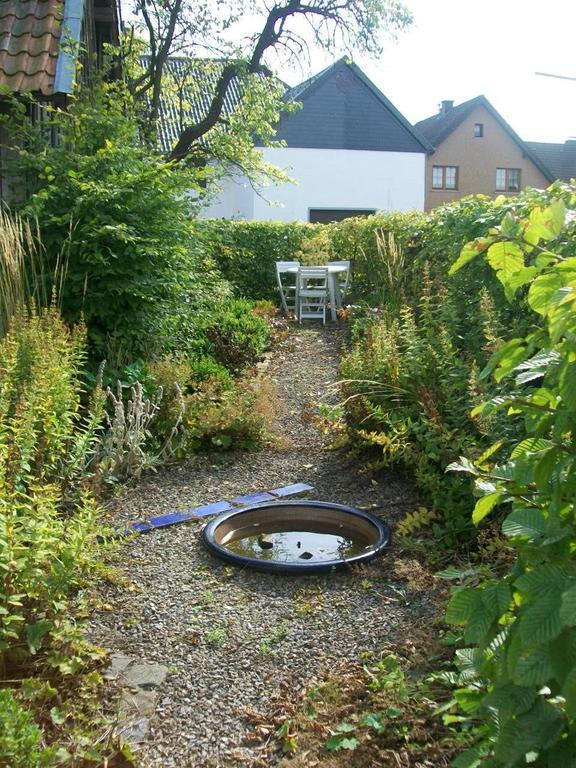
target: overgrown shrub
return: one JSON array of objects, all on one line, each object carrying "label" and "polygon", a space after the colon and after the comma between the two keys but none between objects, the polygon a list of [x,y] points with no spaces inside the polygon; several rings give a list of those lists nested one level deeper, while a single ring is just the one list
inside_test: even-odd
[{"label": "overgrown shrub", "polygon": [[259,380],[252,382],[247,378],[234,378],[226,367],[210,357],[167,359],[151,365],[151,372],[163,393],[154,432],[157,440],[165,440],[174,430],[174,424],[179,423],[173,443],[174,450],[177,456],[184,456],[201,451],[213,451],[235,449],[254,449],[260,447],[266,436],[270,395],[265,381]]},{"label": "overgrown shrub", "polygon": [[[77,323],[82,317],[87,326],[90,354],[97,364],[105,357],[113,370],[133,361],[168,351],[182,314],[188,323],[199,294],[213,293],[214,267],[206,264],[204,253],[193,233],[190,216],[194,205],[189,193],[197,185],[194,171],[167,164],[164,159],[151,153],[140,141],[137,122],[131,114],[130,99],[121,84],[94,83],[90,89],[82,90],[67,112],[52,111],[51,121],[61,137],[56,148],[46,143],[43,132],[28,128],[30,151],[21,151],[16,171],[36,180],[30,196],[21,206],[22,214],[40,225],[47,276],[63,263],[67,274],[60,291],[61,311],[68,322]],[[210,288],[204,292],[204,280]]]},{"label": "overgrown shrub", "polygon": [[0,690],[0,764],[12,768],[39,768],[53,764],[54,750],[42,748],[42,733],[34,721],[32,714],[21,706],[9,689]]},{"label": "overgrown shrub", "polygon": [[461,477],[445,476],[445,466],[464,450],[472,451],[484,439],[477,425],[468,415],[476,395],[470,386],[473,375],[473,364],[460,355],[453,334],[453,300],[444,294],[438,294],[433,283],[424,276],[418,320],[411,308],[404,306],[397,317],[388,312],[363,327],[349,355],[343,359],[341,370],[344,381],[345,412],[349,433],[355,442],[365,446],[377,446],[381,464],[403,466],[412,474],[433,508],[441,513],[436,528],[438,536],[448,546],[452,546],[456,537],[469,527],[470,500]]}]

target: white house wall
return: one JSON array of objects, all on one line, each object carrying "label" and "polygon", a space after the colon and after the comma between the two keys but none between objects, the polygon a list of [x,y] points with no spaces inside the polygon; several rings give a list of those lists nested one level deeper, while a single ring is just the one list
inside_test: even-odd
[{"label": "white house wall", "polygon": [[387,211],[423,210],[425,191],[425,153],[414,153],[333,149],[283,148],[264,148],[263,153],[265,160],[285,170],[298,183],[267,187],[263,192],[263,198],[257,195],[246,180],[240,178],[224,181],[222,192],[201,214],[208,218],[225,218],[294,221],[308,221],[310,208],[341,209],[373,209]]}]

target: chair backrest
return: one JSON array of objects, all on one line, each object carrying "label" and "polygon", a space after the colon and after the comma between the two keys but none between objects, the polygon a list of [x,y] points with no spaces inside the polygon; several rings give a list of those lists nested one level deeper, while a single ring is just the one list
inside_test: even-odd
[{"label": "chair backrest", "polygon": [[325,288],[327,284],[328,271],[327,267],[300,267],[298,274],[298,280],[301,288],[305,289],[309,283],[309,281],[313,281],[315,287]]},{"label": "chair backrest", "polygon": [[299,261],[276,261],[276,272],[279,273],[284,272],[290,269],[298,269],[300,265]]},{"label": "chair backrest", "polygon": [[341,266],[346,268],[346,271],[342,271],[339,275],[339,279],[344,291],[346,291],[349,284],[351,268],[351,264],[350,260],[335,260],[329,262],[329,265]]}]

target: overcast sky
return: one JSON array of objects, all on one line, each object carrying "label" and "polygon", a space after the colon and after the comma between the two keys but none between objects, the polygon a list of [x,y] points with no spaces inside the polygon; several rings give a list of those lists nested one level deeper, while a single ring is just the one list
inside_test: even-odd
[{"label": "overcast sky", "polygon": [[[554,79],[535,75],[539,71],[576,77],[576,0],[404,0],[416,19],[411,29],[401,34],[396,42],[386,41],[383,57],[376,61],[355,56],[355,61],[404,115],[413,123],[435,113],[440,100],[451,99],[457,104],[483,93],[524,140],[562,142],[569,137],[576,137],[576,81]],[[277,73],[291,85],[303,79],[302,71],[285,69]],[[315,53],[309,75],[328,65],[334,59]]]}]

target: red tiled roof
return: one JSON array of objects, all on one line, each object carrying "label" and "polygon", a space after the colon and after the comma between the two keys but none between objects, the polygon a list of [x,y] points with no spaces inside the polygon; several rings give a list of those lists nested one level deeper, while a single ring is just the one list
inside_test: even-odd
[{"label": "red tiled roof", "polygon": [[0,91],[3,86],[14,92],[23,92],[28,91],[48,95],[52,94],[60,41],[61,25],[64,9],[64,0],[0,0]]}]

